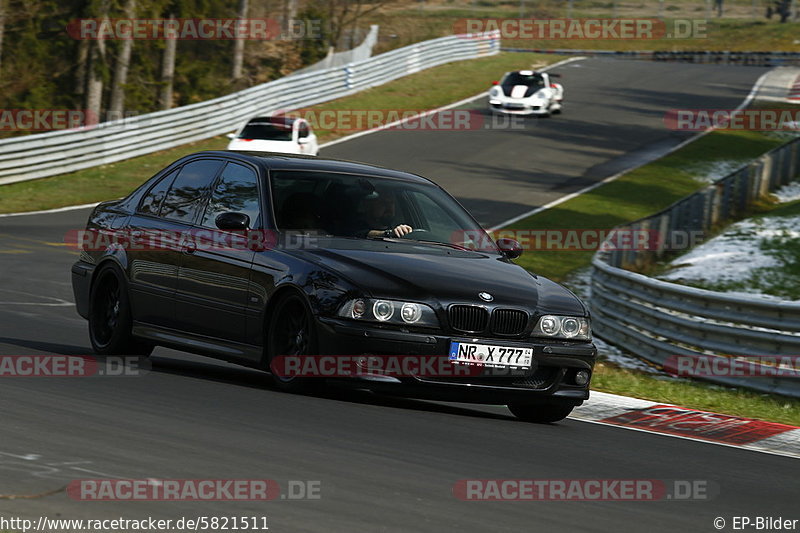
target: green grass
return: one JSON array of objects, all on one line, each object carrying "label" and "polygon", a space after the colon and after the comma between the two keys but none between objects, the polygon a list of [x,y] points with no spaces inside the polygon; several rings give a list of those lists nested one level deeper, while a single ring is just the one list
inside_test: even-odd
[{"label": "green grass", "polygon": [[[613,181],[584,194],[509,226],[514,230],[555,229],[583,229],[604,230],[652,214],[691,194],[704,186],[693,169],[730,159],[752,159],[782,144],[781,139],[757,132],[727,131],[714,131],[668,155],[632,171]],[[516,262],[528,269],[562,282],[571,272],[589,265],[595,251],[555,251],[543,250],[525,254]]]},{"label": "green grass", "polygon": [[[43,179],[0,186],[0,213],[31,211],[96,202],[125,196],[161,168],[184,155],[203,150],[225,149],[228,141],[224,136],[214,138],[116,163]],[[479,93],[486,90],[488,81],[496,79],[507,71],[556,62],[561,57],[504,53],[494,56],[442,65],[351,96],[310,108],[311,110],[338,109],[364,110],[369,109],[389,110],[430,109],[445,105]],[[349,132],[317,131],[321,142],[329,141]]]},{"label": "green grass", "polygon": [[699,382],[692,382],[685,380],[661,379],[645,373],[621,369],[605,362],[601,362],[596,365],[592,381],[592,389],[596,390],[724,414],[747,417],[800,426],[800,400],[774,395],[764,394],[752,391],[722,387]]}]

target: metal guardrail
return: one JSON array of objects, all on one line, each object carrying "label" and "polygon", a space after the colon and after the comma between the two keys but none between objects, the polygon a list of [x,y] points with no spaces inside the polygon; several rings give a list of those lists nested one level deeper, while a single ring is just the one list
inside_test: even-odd
[{"label": "metal guardrail", "polygon": [[[602,250],[593,259],[590,305],[593,316],[593,329],[601,338],[657,364],[663,365],[675,357],[703,358],[713,355],[729,357],[800,355],[800,303],[721,293],[665,282],[628,270],[645,268],[675,249],[675,243],[671,242],[672,230],[697,231],[705,235],[725,221],[742,214],[755,202],[800,175],[800,138],[771,151],[744,167],[654,215],[616,228],[625,231],[648,231],[668,238],[654,239],[658,246],[652,250]],[[800,397],[800,380],[795,377],[742,377],[709,375],[702,378],[712,382],[762,391]]]},{"label": "metal guardrail", "polygon": [[590,57],[606,57],[624,59],[634,59],[667,62],[673,62],[707,64],[718,64],[768,67],[781,66],[800,65],[800,52],[779,52],[697,51],[624,51],[602,50],[550,49],[532,49],[501,47],[503,52],[520,52],[565,55],[576,55]]},{"label": "metal guardrail", "polygon": [[10,138],[0,141],[0,185],[57,175],[115,162],[219,135],[231,131],[251,116],[301,108],[342,97],[445,63],[497,54],[500,48],[499,31],[477,36],[450,36],[418,43],[344,66],[286,77],[208,101],[111,122],[80,130],[68,130]]}]

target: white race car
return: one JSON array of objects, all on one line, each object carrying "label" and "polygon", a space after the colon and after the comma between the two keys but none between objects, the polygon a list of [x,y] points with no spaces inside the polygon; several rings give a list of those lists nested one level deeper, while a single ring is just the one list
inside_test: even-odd
[{"label": "white race car", "polygon": [[488,105],[492,112],[511,114],[547,116],[552,113],[559,113],[562,108],[564,90],[562,85],[550,80],[560,75],[528,70],[507,72],[499,82],[495,81],[489,92]]},{"label": "white race car", "polygon": [[296,154],[317,155],[319,150],[317,138],[306,119],[298,118],[274,116],[270,117],[256,117],[251,119],[236,132],[228,135],[231,140],[227,149],[232,150]]}]

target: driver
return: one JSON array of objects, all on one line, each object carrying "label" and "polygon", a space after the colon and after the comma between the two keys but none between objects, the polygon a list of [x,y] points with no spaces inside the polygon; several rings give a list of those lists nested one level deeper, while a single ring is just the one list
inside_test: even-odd
[{"label": "driver", "polygon": [[355,236],[371,238],[389,238],[393,237],[400,238],[412,232],[413,228],[406,224],[395,224],[396,208],[396,199],[394,193],[387,192],[383,194],[373,191],[362,199],[359,209],[360,219],[357,225],[359,229],[355,232]]}]

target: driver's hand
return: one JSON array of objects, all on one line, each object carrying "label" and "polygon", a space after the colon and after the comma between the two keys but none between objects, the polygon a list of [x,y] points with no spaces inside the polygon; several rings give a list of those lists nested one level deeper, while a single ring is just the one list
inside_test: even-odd
[{"label": "driver's hand", "polygon": [[413,228],[409,225],[401,224],[392,229],[393,232],[396,237],[400,238],[412,232]]}]

